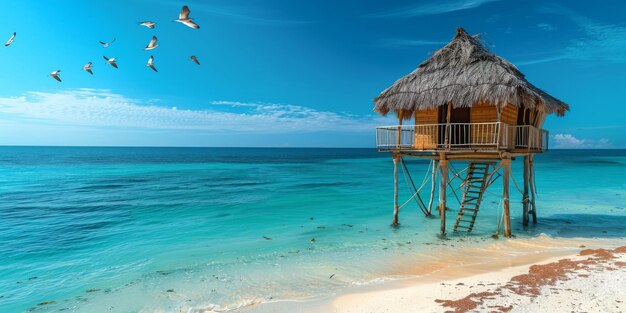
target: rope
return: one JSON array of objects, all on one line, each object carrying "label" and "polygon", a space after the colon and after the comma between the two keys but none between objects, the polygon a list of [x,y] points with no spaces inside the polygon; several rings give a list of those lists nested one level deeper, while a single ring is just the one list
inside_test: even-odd
[{"label": "rope", "polygon": [[515,180],[515,178],[513,176],[512,171],[509,171],[510,177],[511,175],[511,180],[513,181],[514,185],[520,194],[523,196],[524,193],[523,192],[520,188]]},{"label": "rope", "polygon": [[[421,211],[427,216],[429,215],[423,202],[419,194],[419,192],[425,183],[418,189],[417,189],[404,160],[401,156],[400,161],[402,165],[403,170],[403,174],[408,187],[412,194],[412,195],[399,209],[403,206],[407,204],[411,199],[415,199],[416,202]],[[411,185],[408,184],[410,180]]]},{"label": "rope", "polygon": [[432,215],[432,206],[434,202],[435,193],[436,177],[436,173],[440,170],[440,166],[439,162],[438,162],[433,159],[432,161],[433,163],[433,170],[431,173],[431,181],[432,185],[431,186],[431,190],[429,202],[427,209],[430,215],[431,213]]},{"label": "rope", "polygon": [[537,189],[538,191],[536,184],[536,180],[534,164],[533,162],[531,167],[530,165],[530,167],[532,171],[532,175],[533,191],[535,198],[538,198]]},{"label": "rope", "polygon": [[431,164],[433,168],[434,171],[434,160],[431,160],[431,161],[429,164],[428,170],[426,171],[425,176],[420,187],[417,191],[420,192],[423,187],[430,181],[430,177],[432,177],[429,175],[431,168]]},{"label": "rope", "polygon": [[[461,201],[458,196],[455,190],[452,186],[450,186],[453,193],[456,199],[459,204],[460,207],[461,205]],[[450,185],[450,181],[449,180],[448,185]],[[449,174],[448,175],[449,177]]]},{"label": "rope", "polygon": [[504,217],[503,204],[503,200],[501,197],[499,204],[500,211],[501,213],[499,218],[498,219],[498,224],[496,232],[492,237],[498,238],[497,237],[499,236],[502,222],[503,222]]},{"label": "rope", "polygon": [[[489,174],[488,175],[489,179],[487,185],[485,186],[485,190],[496,180],[501,176],[498,172],[502,165],[500,164]],[[499,175],[494,178],[492,177],[496,174],[498,174]]]},{"label": "rope", "polygon": [[450,180],[448,181],[450,182],[455,179],[458,178],[460,179],[461,178],[460,175],[461,173],[468,170],[469,169],[469,165],[459,172],[460,171],[456,171],[456,170],[452,164],[453,163],[449,163],[449,168],[450,168],[453,173],[454,171],[454,177]]}]

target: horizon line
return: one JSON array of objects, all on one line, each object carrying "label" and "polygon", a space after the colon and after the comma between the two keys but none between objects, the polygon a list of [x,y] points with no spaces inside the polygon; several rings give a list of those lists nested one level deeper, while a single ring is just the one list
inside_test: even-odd
[{"label": "horizon line", "polygon": [[[303,147],[293,146],[148,146],[150,145],[143,146],[121,145],[4,145],[0,144],[0,148],[20,147],[45,148],[196,148],[200,149],[211,148],[229,148],[252,149],[378,149],[375,147],[331,147],[301,146]],[[626,147],[622,148],[551,148],[547,151],[556,150],[626,150]],[[538,154],[544,154],[543,152]]]}]

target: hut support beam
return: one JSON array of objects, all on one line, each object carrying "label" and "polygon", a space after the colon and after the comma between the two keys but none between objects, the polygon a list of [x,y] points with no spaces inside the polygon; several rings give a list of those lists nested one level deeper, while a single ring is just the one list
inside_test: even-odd
[{"label": "hut support beam", "polygon": [[430,198],[427,211],[429,216],[432,214],[432,207],[434,200],[435,191],[436,185],[436,181],[438,166],[437,160],[433,160],[433,166],[431,180],[431,187]]},{"label": "hut support beam", "polygon": [[509,202],[509,180],[511,169],[511,158],[504,158],[501,162],[503,169],[503,204],[504,236],[510,239],[511,235],[510,209]]},{"label": "hut support beam", "polygon": [[399,123],[397,129],[397,139],[396,137],[397,146],[395,147],[400,148],[401,146],[402,134],[403,116],[403,111],[399,111],[398,115],[399,121]]},{"label": "hut support beam", "polygon": [[530,202],[532,211],[533,224],[537,224],[536,205],[535,201],[536,195],[535,182],[534,167],[533,156],[532,153],[529,157],[529,182],[531,194],[531,198]]},{"label": "hut support beam", "polygon": [[522,201],[523,207],[523,225],[528,227],[529,221],[529,182],[530,174],[529,161],[529,157],[527,154],[524,158],[524,171],[523,176],[524,180],[523,191],[523,197]]},{"label": "hut support beam", "polygon": [[440,177],[439,194],[439,212],[441,220],[441,228],[440,230],[441,236],[445,236],[446,226],[446,191],[448,176],[448,160],[446,159],[444,154],[441,154],[439,162]]},{"label": "hut support beam", "polygon": [[399,209],[398,200],[398,163],[400,155],[393,153],[392,155],[394,167],[394,208],[393,215],[392,226],[397,226],[399,225],[398,220]]}]

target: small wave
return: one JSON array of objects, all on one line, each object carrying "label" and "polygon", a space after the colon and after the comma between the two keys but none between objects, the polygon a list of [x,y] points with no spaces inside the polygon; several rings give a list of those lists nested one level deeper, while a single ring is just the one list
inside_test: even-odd
[{"label": "small wave", "polygon": [[265,303],[268,303],[267,299],[263,298],[257,298],[255,299],[250,299],[244,300],[232,306],[224,306],[217,304],[210,304],[204,305],[197,307],[191,307],[187,309],[187,313],[221,313],[230,312],[238,310],[245,308],[254,306]]},{"label": "small wave", "polygon": [[352,282],[352,285],[359,286],[366,286],[378,284],[393,281],[405,280],[406,279],[412,278],[411,276],[391,275],[390,276],[386,276],[374,278],[369,280],[359,281]]}]

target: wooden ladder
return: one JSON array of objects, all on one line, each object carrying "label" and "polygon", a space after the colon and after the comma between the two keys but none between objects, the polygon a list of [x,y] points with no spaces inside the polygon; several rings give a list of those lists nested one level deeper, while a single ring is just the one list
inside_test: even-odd
[{"label": "wooden ladder", "polygon": [[465,185],[460,208],[454,227],[455,232],[461,229],[471,232],[473,228],[479,209],[480,204],[485,190],[488,185],[488,180],[490,179],[489,170],[491,163],[475,163],[473,162],[469,164],[466,178],[464,182]]}]

